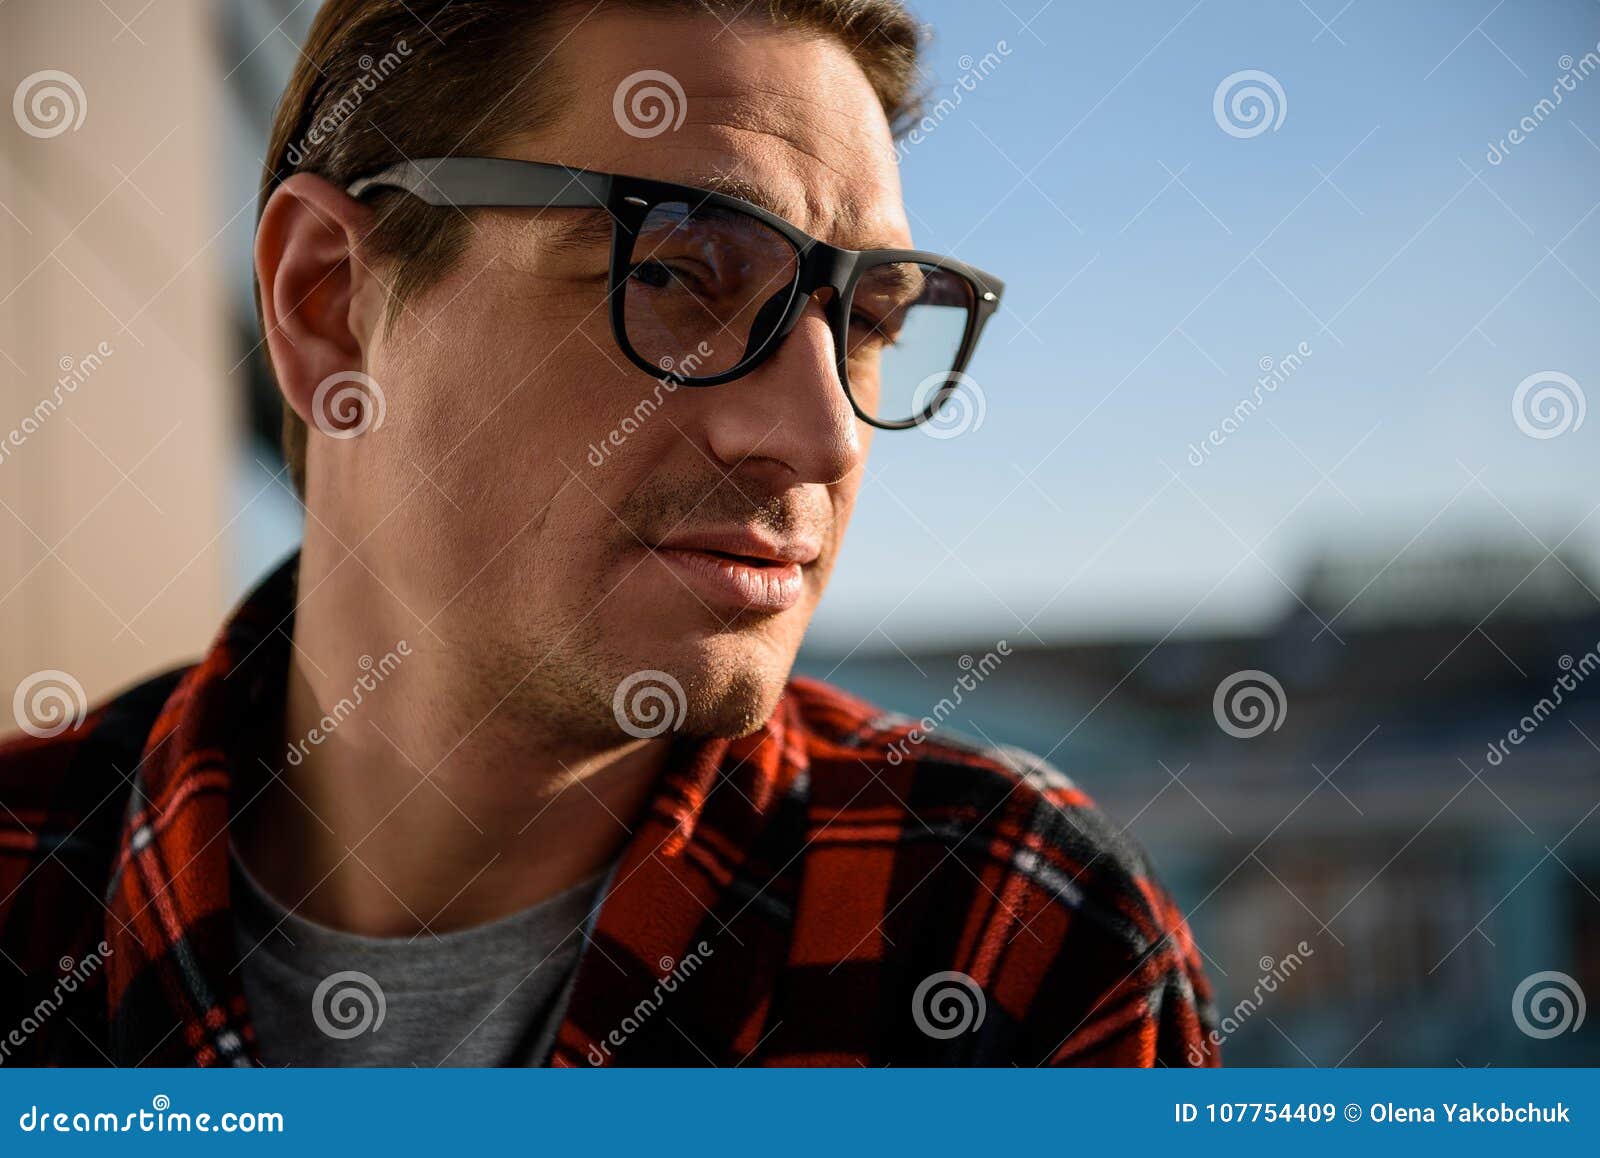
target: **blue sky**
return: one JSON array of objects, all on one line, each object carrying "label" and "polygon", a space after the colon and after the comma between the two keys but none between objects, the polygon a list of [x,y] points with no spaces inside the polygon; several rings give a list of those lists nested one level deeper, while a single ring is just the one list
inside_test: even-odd
[{"label": "blue sky", "polygon": [[[981,425],[946,441],[911,432],[879,437],[847,551],[813,631],[816,643],[885,647],[937,639],[1048,638],[1203,630],[1271,619],[1293,600],[1301,565],[1317,550],[1371,557],[1374,571],[1396,555],[1444,550],[1467,536],[1541,554],[1570,534],[1564,549],[1593,560],[1600,524],[1600,416],[1556,438],[1529,438],[1513,420],[1512,394],[1529,375],[1558,370],[1600,401],[1600,73],[1575,81],[1560,105],[1494,166],[1485,155],[1600,42],[1600,5],[1590,0],[1443,2],[1086,4],[918,0],[914,7],[938,32],[928,58],[934,93],[949,93],[966,66],[993,52],[989,71],[905,158],[902,171],[919,246],[956,253],[1007,278],[1007,300],[971,370],[985,398]],[[1222,78],[1249,68],[1272,74],[1285,94],[1279,127],[1246,138],[1222,131],[1212,109]],[[1198,468],[1188,455],[1256,386],[1262,358],[1281,359],[1305,343],[1312,353]]]}]

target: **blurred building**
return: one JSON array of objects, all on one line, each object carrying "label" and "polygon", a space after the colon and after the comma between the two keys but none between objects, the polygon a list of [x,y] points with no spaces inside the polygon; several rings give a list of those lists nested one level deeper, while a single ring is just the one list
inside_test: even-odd
[{"label": "blurred building", "polygon": [[[1303,597],[1260,634],[1050,645],[1008,639],[1010,654],[947,714],[944,727],[1041,753],[1074,777],[1147,849],[1193,923],[1225,1014],[1247,1000],[1223,1051],[1232,1064],[1563,1064],[1600,1062],[1600,1026],[1540,1039],[1520,1031],[1511,1000],[1522,979],[1549,969],[1566,973],[1589,995],[1600,994],[1600,624],[1600,586],[1570,558],[1471,548],[1424,557],[1332,552],[1294,584]],[[801,668],[913,717],[932,716],[998,641],[977,640],[962,648],[803,656]],[[1249,678],[1216,704],[1219,686],[1247,670],[1270,673],[1284,693],[1248,703]],[[1259,981],[1281,968],[1303,939],[1311,950],[1251,1008]],[[1526,716],[1535,724],[1527,739],[1488,754]],[[1240,739],[1219,726],[1219,710],[1236,730],[1261,734]],[[1552,695],[1563,673],[1576,690]]]}]

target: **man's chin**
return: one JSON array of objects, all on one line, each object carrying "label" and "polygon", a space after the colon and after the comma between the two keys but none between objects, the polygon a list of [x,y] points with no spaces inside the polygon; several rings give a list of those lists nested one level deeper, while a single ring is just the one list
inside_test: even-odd
[{"label": "man's chin", "polygon": [[712,701],[690,704],[681,732],[693,736],[707,738],[737,739],[752,734],[770,719],[776,708],[782,690],[781,686],[772,690],[764,686],[758,691],[737,691]]},{"label": "man's chin", "polygon": [[693,737],[735,739],[756,731],[772,716],[782,696],[790,665],[767,662],[767,656],[747,653],[737,658],[691,654],[674,660],[658,656],[661,667],[641,667],[618,678],[610,706],[618,724],[629,734],[654,731],[664,726],[676,733]]}]

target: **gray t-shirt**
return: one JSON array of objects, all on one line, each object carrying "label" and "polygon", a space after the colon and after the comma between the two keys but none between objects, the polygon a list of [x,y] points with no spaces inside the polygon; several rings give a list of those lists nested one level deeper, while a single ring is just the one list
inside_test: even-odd
[{"label": "gray t-shirt", "polygon": [[602,873],[524,911],[486,925],[436,936],[425,932],[413,938],[374,938],[330,929],[289,912],[265,891],[234,856],[234,919],[244,985],[264,1064],[307,1066],[525,1066],[542,1064],[559,1029],[588,920],[607,874]]}]

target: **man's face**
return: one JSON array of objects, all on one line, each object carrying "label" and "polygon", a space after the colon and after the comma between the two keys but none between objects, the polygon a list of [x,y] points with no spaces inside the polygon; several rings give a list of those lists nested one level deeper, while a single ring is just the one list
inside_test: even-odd
[{"label": "man's face", "polygon": [[[366,370],[384,392],[387,413],[379,429],[335,445],[312,430],[311,477],[327,481],[329,509],[312,511],[348,544],[366,537],[357,554],[430,630],[413,634],[421,648],[449,649],[482,685],[468,690],[512,720],[556,728],[570,736],[617,736],[612,699],[622,681],[641,671],[667,672],[686,692],[685,732],[743,735],[771,714],[831,571],[856,497],[872,429],[854,417],[837,375],[834,345],[820,305],[814,301],[780,350],[747,377],[717,387],[664,389],[617,350],[607,313],[608,231],[582,210],[475,210],[466,252],[448,276],[409,303],[400,321],[368,343]],[[763,192],[770,207],[812,235],[850,249],[910,246],[887,122],[867,79],[834,40],[700,16],[649,16],[610,10],[585,19],[557,50],[577,95],[557,126],[497,151],[504,155],[699,185],[727,175]],[[613,96],[626,79],[649,69],[675,77],[685,96],[682,126],[648,137],[614,111]]]}]

